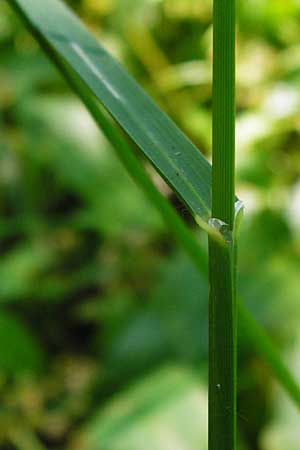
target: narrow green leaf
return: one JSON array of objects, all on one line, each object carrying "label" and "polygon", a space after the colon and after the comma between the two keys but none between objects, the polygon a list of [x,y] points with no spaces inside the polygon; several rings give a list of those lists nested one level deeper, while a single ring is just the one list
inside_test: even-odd
[{"label": "narrow green leaf", "polygon": [[93,36],[86,30],[78,19],[60,0],[11,0],[11,2],[28,22],[39,40],[45,42],[61,56],[68,63],[126,132],[136,143],[155,167],[165,179],[183,199],[193,214],[207,220],[210,214],[211,166],[199,151],[167,116],[155,104],[151,99],[116,61],[104,50]]}]

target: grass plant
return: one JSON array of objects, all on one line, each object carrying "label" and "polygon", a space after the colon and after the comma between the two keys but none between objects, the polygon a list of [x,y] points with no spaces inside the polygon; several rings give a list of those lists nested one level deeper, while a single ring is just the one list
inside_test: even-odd
[{"label": "grass plant", "polygon": [[209,242],[210,313],[209,318],[209,450],[236,450],[236,404],[237,314],[253,347],[268,363],[274,374],[294,401],[300,406],[300,389],[281,359],[265,332],[240,302],[236,302],[236,255],[238,224],[242,207],[235,195],[235,0],[214,0],[213,133],[213,154],[212,167],[190,141],[141,89],[137,84],[99,44],[60,0],[11,0],[10,2],[25,21],[40,44],[59,69],[77,95],[83,102],[107,138],[115,149],[121,161],[148,198],[160,212],[174,237],[186,251],[204,276],[208,275],[206,254],[192,230],[186,225],[166,199],[157,189],[132,149],[133,142],[186,205],[197,222],[208,232]]}]

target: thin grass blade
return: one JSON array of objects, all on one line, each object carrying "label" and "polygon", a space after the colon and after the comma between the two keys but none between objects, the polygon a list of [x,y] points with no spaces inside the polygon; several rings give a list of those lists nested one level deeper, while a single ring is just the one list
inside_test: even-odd
[{"label": "thin grass blade", "polygon": [[133,79],[84,27],[75,15],[60,0],[11,0],[11,4],[25,17],[39,40],[43,39],[65,60],[105,107],[119,124],[140,148],[158,171],[186,203],[191,212],[206,221],[210,215],[211,167],[202,154],[180,130],[168,116],[161,111],[151,99],[139,86]]}]

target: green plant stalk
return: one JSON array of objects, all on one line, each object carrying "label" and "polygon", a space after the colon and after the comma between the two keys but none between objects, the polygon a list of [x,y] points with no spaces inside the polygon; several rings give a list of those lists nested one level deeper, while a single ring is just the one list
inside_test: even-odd
[{"label": "green plant stalk", "polygon": [[236,279],[236,240],[233,235],[235,215],[234,205],[235,201],[235,0],[214,0],[213,17],[213,144],[212,167],[212,217],[219,220],[215,221],[224,238],[223,245],[209,237],[209,273],[210,285],[209,308],[209,450],[236,450],[236,423],[237,411],[236,402],[237,380],[237,320],[235,291]]},{"label": "green plant stalk", "polygon": [[231,243],[226,242],[223,246],[209,238],[209,269],[210,283],[209,306],[209,450],[234,450],[236,446],[236,355],[237,351],[236,342],[236,315],[233,268],[233,247]]},{"label": "green plant stalk", "polygon": [[212,177],[212,216],[220,219],[229,225],[229,229],[233,230],[234,218],[235,186],[235,0],[214,0],[213,21],[213,139],[213,145],[212,164],[213,168]]},{"label": "green plant stalk", "polygon": [[[72,71],[46,44],[41,34],[37,34],[23,14],[17,10],[44,50],[57,66],[72,89],[83,102],[96,122],[103,130],[106,137],[115,149],[116,153],[128,171],[131,176],[160,213],[173,236],[189,256],[202,275],[207,278],[208,274],[207,259],[206,253],[200,245],[193,232],[187,226],[166,199],[155,187],[136,156],[121,130],[112,124],[111,120],[103,113],[93,95],[79,79],[73,75]],[[300,410],[300,387],[288,369],[284,364],[277,350],[266,332],[240,301],[238,302],[239,323],[249,343],[269,366],[274,376],[282,386]]]}]

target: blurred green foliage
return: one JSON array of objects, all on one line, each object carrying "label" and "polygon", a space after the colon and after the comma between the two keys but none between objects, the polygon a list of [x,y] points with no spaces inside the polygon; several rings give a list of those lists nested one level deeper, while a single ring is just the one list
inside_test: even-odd
[{"label": "blurred green foliage", "polygon": [[[130,179],[107,143],[6,3],[0,4],[0,187],[0,232],[1,236],[0,285],[0,450],[80,449],[95,450],[206,449],[207,305],[207,283],[175,246],[158,214]],[[250,0],[238,3],[237,143],[238,193],[246,205],[246,216],[241,234],[239,289],[248,306],[267,329],[293,369],[297,371],[295,348],[299,346],[300,238],[299,228],[300,170],[300,68],[300,3],[295,0]],[[211,1],[177,0],[78,0],[69,3],[107,47],[187,133],[209,159],[211,135]],[[239,401],[240,450],[296,450],[300,438],[297,413],[274,384],[264,364],[247,345],[240,328]],[[156,182],[187,222],[191,223],[188,213],[157,176],[153,175]]]}]

